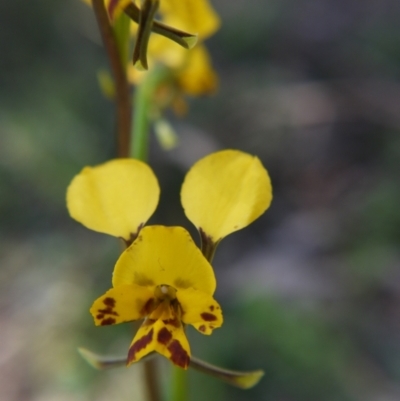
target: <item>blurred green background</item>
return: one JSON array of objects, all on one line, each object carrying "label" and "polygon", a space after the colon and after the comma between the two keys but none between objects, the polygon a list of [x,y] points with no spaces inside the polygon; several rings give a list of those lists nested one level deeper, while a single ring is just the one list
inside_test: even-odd
[{"label": "blurred green background", "polygon": [[[160,180],[162,195],[160,205],[151,223],[185,226],[193,231],[180,208],[179,191],[185,172],[196,159],[219,148],[238,148],[258,155],[270,172],[274,187],[274,200],[268,212],[248,228],[225,239],[218,250],[214,264],[219,285],[216,295],[224,310],[225,325],[208,338],[188,329],[193,351],[199,357],[231,369],[265,369],[266,375],[257,387],[248,391],[238,390],[196,372],[190,372],[190,400],[341,401],[400,400],[400,26],[400,3],[396,0],[234,0],[215,0],[213,4],[224,22],[220,31],[207,42],[220,78],[220,91],[213,97],[190,100],[190,113],[183,119],[167,116],[180,136],[180,147],[165,153],[153,138],[150,161]],[[95,73],[108,65],[90,9],[77,0],[1,1],[0,7],[0,399],[11,401],[45,401],[140,400],[140,367],[101,372],[91,369],[75,351],[81,345],[101,353],[125,354],[134,330],[130,325],[95,329],[88,311],[93,300],[109,288],[111,271],[122,246],[114,239],[85,229],[69,218],[65,206],[65,189],[72,178],[84,166],[102,162],[115,156],[113,105],[100,94]],[[169,365],[161,362],[160,371],[167,386]]]}]

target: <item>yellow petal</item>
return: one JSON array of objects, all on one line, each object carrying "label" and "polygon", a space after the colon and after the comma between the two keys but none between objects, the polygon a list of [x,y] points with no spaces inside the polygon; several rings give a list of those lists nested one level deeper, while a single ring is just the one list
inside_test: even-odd
[{"label": "yellow petal", "polygon": [[182,324],[177,325],[167,324],[163,320],[158,320],[155,324],[156,339],[157,343],[155,349],[159,353],[169,359],[176,365],[187,370],[190,360],[190,347]]},{"label": "yellow petal", "polygon": [[179,29],[193,33],[197,33],[202,40],[212,35],[220,27],[220,19],[207,0],[162,0],[160,3],[160,14],[164,23]]},{"label": "yellow petal", "polygon": [[184,92],[192,96],[196,96],[213,93],[217,89],[218,83],[218,79],[216,74],[211,65],[211,59],[205,47],[206,46],[199,45],[191,50],[187,50],[187,55],[186,62],[184,66],[177,76],[178,82]]},{"label": "yellow petal", "polygon": [[235,150],[225,150],[208,155],[200,160],[190,169],[185,178],[181,192],[181,200],[187,217],[198,229],[202,229],[215,243],[227,235],[245,227],[259,217],[270,205],[272,198],[272,188],[268,174],[258,158],[243,152]]},{"label": "yellow petal", "polygon": [[134,361],[135,363],[151,352],[155,351],[156,341],[154,333],[154,322],[146,319],[141,326],[135,336],[129,348],[127,360],[127,366],[131,365]]},{"label": "yellow petal", "polygon": [[115,324],[139,319],[145,317],[149,312],[149,307],[154,301],[154,291],[153,291],[147,287],[141,287],[132,283],[131,285],[125,285],[110,289],[103,295],[94,302],[90,310],[91,313],[97,326]]},{"label": "yellow petal", "polygon": [[146,222],[156,209],[160,192],[157,180],[149,166],[142,162],[134,159],[116,159],[95,167],[86,167],[73,179],[67,191],[67,207],[72,218],[93,230],[129,240],[132,234],[136,234],[142,225]]},{"label": "yellow petal", "polygon": [[177,297],[182,309],[182,321],[187,324],[191,324],[199,331],[204,334],[211,334],[214,329],[220,327],[223,322],[222,312],[219,305],[212,296],[201,291],[197,291],[192,289],[187,289],[177,291]]},{"label": "yellow petal", "polygon": [[176,325],[166,323],[162,320],[151,321],[148,318],[139,329],[129,348],[127,366],[139,360],[149,353],[155,351],[169,359],[176,365],[187,370],[190,360],[190,347],[183,328],[179,321]]},{"label": "yellow petal", "polygon": [[151,39],[150,39],[148,51],[149,51],[149,57],[156,61],[166,65],[171,68],[178,68],[182,66],[186,59],[188,50],[184,48],[173,42],[167,38],[157,35],[152,35]]},{"label": "yellow petal", "polygon": [[116,264],[113,276],[113,287],[121,285],[134,283],[141,286],[148,286],[169,285],[177,289],[195,288],[211,295],[215,292],[216,283],[214,273],[212,268],[193,241],[189,233],[181,227],[147,226],[142,229],[138,237],[128,249],[123,252]]}]

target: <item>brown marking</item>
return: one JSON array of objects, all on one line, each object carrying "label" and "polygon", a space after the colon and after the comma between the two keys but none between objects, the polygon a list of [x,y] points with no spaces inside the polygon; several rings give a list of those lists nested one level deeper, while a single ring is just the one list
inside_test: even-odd
[{"label": "brown marking", "polygon": [[111,298],[112,297],[108,297],[104,299],[103,302],[105,305],[110,307],[113,308],[115,307],[115,299]]},{"label": "brown marking", "polygon": [[174,281],[174,286],[178,288],[186,289],[193,286],[193,283],[191,281],[180,278],[179,278]]},{"label": "brown marking", "polygon": [[150,314],[150,313],[154,311],[156,305],[155,300],[154,298],[150,298],[145,304],[141,310],[140,313],[145,316]]},{"label": "brown marking", "polygon": [[[118,313],[113,310],[114,307],[116,302],[114,298],[108,297],[104,299],[103,298],[103,303],[106,307],[107,308],[97,310],[98,314],[96,317],[97,319],[101,319],[105,316],[103,315],[119,316]],[[114,319],[109,318],[112,320],[106,319],[106,321],[114,321],[111,323],[103,323],[106,324],[111,324],[115,323],[115,319]]]},{"label": "brown marking", "polygon": [[164,319],[163,322],[164,324],[168,324],[178,328],[181,326],[180,321],[177,317],[173,317],[175,318],[168,319]]},{"label": "brown marking", "polygon": [[145,348],[152,341],[154,329],[152,328],[148,333],[139,339],[134,343],[132,345],[129,349],[127,361],[128,365],[131,362],[135,361],[136,357],[136,353]]},{"label": "brown marking", "polygon": [[212,259],[217,246],[220,240],[220,239],[214,241],[214,239],[210,236],[206,234],[204,230],[200,227],[199,226],[199,231],[201,239],[201,252],[210,263]]},{"label": "brown marking", "polygon": [[111,307],[108,307],[104,309],[98,309],[98,313],[108,315],[119,316],[117,312],[113,311]]},{"label": "brown marking", "polygon": [[116,320],[114,318],[108,317],[110,318],[103,319],[101,323],[102,326],[106,325],[110,325],[115,324]]},{"label": "brown marking", "polygon": [[209,328],[213,330],[215,327],[216,326],[210,325],[209,324]]},{"label": "brown marking", "polygon": [[154,281],[150,279],[143,274],[136,272],[134,274],[134,282],[139,285],[142,286],[149,286],[154,285]]},{"label": "brown marking", "polygon": [[213,305],[212,304],[209,308],[211,312],[215,310],[213,309],[215,309]]},{"label": "brown marking", "polygon": [[213,321],[217,320],[217,317],[213,314],[206,312],[205,312],[200,315],[203,319],[203,320],[208,321]]},{"label": "brown marking", "polygon": [[201,325],[200,327],[199,325],[199,331],[203,332],[203,334],[206,330],[206,326],[205,325]]},{"label": "brown marking", "polygon": [[[125,243],[126,244],[126,248],[128,248],[137,240],[138,242],[143,240],[141,236],[139,236],[139,233],[142,228],[144,224],[142,222],[138,227],[137,231],[134,233],[130,233],[130,235],[128,239],[123,239],[125,238],[120,237]],[[110,4],[110,6],[112,2],[111,0]]]},{"label": "brown marking", "polygon": [[167,349],[170,351],[171,355],[170,360],[176,365],[181,367],[185,369],[189,366],[190,358],[188,354],[183,348],[180,343],[180,342],[175,339],[171,343],[168,347]]},{"label": "brown marking", "polygon": [[159,331],[157,338],[157,341],[162,344],[164,345],[168,344],[171,340],[172,339],[172,335],[170,331],[164,327]]}]

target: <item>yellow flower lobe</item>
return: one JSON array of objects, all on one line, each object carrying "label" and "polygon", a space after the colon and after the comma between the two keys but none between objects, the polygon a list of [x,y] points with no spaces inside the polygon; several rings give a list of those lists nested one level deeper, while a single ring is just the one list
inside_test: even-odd
[{"label": "yellow flower lobe", "polygon": [[138,160],[132,159],[116,159],[94,167],[86,167],[73,179],[67,190],[67,207],[71,217],[90,229],[125,239],[128,243],[133,236],[134,237],[154,212],[158,203],[160,190],[157,179],[148,165]]},{"label": "yellow flower lobe", "polygon": [[186,216],[197,228],[205,233],[214,243],[218,243],[222,238],[231,233],[247,226],[265,212],[272,200],[272,189],[270,179],[267,172],[258,158],[243,152],[235,150],[225,150],[210,154],[194,164],[187,174],[181,189],[181,200]]}]

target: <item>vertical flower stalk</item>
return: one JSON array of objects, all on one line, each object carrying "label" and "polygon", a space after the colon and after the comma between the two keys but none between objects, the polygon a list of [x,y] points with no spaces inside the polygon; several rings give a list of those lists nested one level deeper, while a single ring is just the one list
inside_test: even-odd
[{"label": "vertical flower stalk", "polygon": [[[116,120],[117,142],[117,153],[119,157],[127,157],[128,155],[132,116],[131,111],[131,92],[126,72],[125,50],[129,42],[129,35],[119,35],[120,40],[118,43],[115,31],[110,24],[108,14],[105,8],[104,0],[92,0],[92,5],[100,31],[103,43],[107,53],[115,83],[116,103]],[[122,14],[119,18],[123,18]]]},{"label": "vertical flower stalk", "polygon": [[133,113],[135,117],[131,134],[130,149],[130,157],[138,159],[147,162],[148,158],[148,151],[150,123],[150,117],[152,109],[154,96],[156,91],[163,81],[166,81],[170,75],[170,71],[166,67],[159,65],[147,72],[146,75],[142,81],[136,88],[134,98],[134,106]]},{"label": "vertical flower stalk", "polygon": [[170,393],[168,401],[186,401],[188,398],[188,390],[187,375],[187,371],[180,368],[174,366],[173,369],[172,376]]}]

